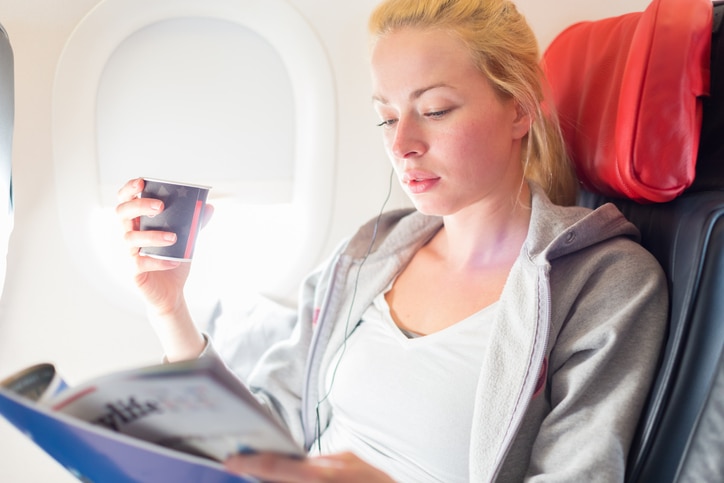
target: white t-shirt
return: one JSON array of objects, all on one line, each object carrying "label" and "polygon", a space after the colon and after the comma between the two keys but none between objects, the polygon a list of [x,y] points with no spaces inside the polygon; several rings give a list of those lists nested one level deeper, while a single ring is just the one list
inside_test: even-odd
[{"label": "white t-shirt", "polygon": [[[482,358],[486,349],[495,308],[495,304],[441,331],[423,337],[407,338],[394,322],[382,293],[365,312],[361,322],[336,355],[338,363],[331,364],[326,380],[329,401],[332,407],[331,423],[320,438],[321,454],[352,451],[365,461],[382,470],[398,481],[438,481],[451,482],[468,480],[468,458],[474,401]],[[315,442],[312,453],[317,453],[318,446]]]}]

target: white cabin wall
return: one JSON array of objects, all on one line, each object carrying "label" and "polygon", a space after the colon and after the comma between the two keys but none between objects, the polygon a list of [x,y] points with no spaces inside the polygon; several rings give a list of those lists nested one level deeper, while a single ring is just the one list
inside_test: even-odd
[{"label": "white cabin wall", "polygon": [[[97,4],[98,0],[0,0],[0,21],[8,32],[15,54],[16,114],[13,164],[16,199],[15,229],[10,243],[5,291],[0,300],[0,378],[38,361],[53,361],[71,383],[114,369],[160,361],[160,349],[143,316],[134,310],[120,308],[99,295],[93,286],[70,261],[64,243],[56,207],[51,144],[51,94],[55,68],[66,39],[87,12]],[[385,197],[389,170],[371,106],[367,56],[366,17],[378,0],[289,0],[302,14],[318,34],[327,51],[335,79],[338,108],[337,156],[335,202],[326,253],[361,223],[376,214]],[[594,19],[646,8],[646,0],[543,0],[518,0],[519,8],[526,14],[544,46],[566,25],[581,19]],[[0,482],[76,481],[0,417]],[[388,209],[407,203],[397,188]]]}]

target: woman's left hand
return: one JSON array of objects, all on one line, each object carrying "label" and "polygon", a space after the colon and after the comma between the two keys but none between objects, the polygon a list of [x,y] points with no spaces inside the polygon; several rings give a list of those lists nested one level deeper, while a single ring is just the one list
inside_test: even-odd
[{"label": "woman's left hand", "polygon": [[249,455],[235,455],[226,460],[224,464],[229,471],[237,474],[255,477],[263,481],[271,481],[279,483],[334,482],[389,483],[394,481],[379,470],[366,463],[352,453],[342,453],[333,455],[309,457],[304,459],[296,459],[270,453],[262,453]]}]

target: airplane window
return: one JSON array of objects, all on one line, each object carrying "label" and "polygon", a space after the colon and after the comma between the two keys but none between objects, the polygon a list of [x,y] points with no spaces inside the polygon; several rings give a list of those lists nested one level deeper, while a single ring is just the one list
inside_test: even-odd
[{"label": "airplane window", "polygon": [[[290,222],[293,171],[294,107],[290,80],[282,60],[269,43],[253,32],[223,20],[207,19],[175,19],[156,23],[137,32],[119,46],[108,61],[99,83],[97,106],[97,141],[99,178],[104,205],[115,206],[115,193],[125,180],[138,176],[177,180],[212,186],[209,200],[217,208],[215,218],[201,236],[194,269],[202,283],[189,283],[190,299],[213,301],[215,291],[230,285],[240,292],[257,288],[266,273],[280,273],[284,240],[284,229]],[[265,287],[276,289],[272,279]]]},{"label": "airplane window", "polygon": [[294,107],[291,81],[280,56],[268,42],[252,31],[226,21],[213,19],[175,19],[157,23],[140,30],[119,45],[105,66],[98,89],[97,112],[97,138],[99,175],[105,201],[115,204],[115,192],[125,180],[139,175],[213,185],[213,195],[255,202],[288,202],[291,198],[291,183],[293,176]]},{"label": "airplane window", "polygon": [[249,9],[225,1],[207,0],[199,3],[158,0],[151,9],[144,3],[106,0],[85,17],[67,41],[57,69],[53,97],[53,140],[58,206],[66,244],[78,267],[112,303],[134,310],[143,310],[131,282],[114,212],[118,188],[131,177],[144,176],[213,186],[208,199],[215,207],[214,219],[199,236],[192,275],[187,286],[190,306],[197,302],[200,310],[210,310],[220,294],[235,302],[247,294],[261,292],[281,301],[293,301],[300,278],[317,264],[325,246],[332,206],[336,134],[335,89],[330,65],[317,36],[299,13],[285,3],[265,2]]}]

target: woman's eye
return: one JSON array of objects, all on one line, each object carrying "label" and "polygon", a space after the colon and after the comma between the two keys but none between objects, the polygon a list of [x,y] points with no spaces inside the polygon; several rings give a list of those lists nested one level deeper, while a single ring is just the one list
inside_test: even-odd
[{"label": "woman's eye", "polygon": [[450,112],[450,109],[446,109],[444,110],[434,111],[426,113],[425,115],[426,117],[435,119],[443,117],[445,115]]},{"label": "woman's eye", "polygon": [[379,127],[389,127],[393,125],[396,121],[395,119],[386,119],[388,120],[384,120],[378,124],[376,125]]},{"label": "woman's eye", "polygon": [[[423,116],[430,119],[439,119],[443,117],[452,111],[452,109],[445,109],[443,110],[437,110],[423,113]],[[391,127],[397,123],[398,119],[393,118],[383,120],[376,126],[387,128]]]}]

